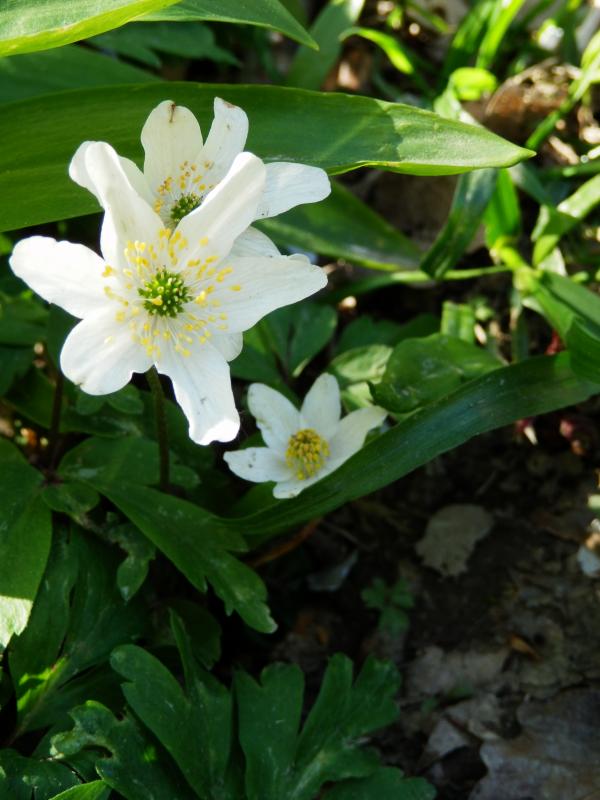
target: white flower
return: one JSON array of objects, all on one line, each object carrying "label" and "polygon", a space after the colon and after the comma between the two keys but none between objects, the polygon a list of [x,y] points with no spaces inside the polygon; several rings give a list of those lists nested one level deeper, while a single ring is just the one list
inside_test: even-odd
[{"label": "white flower", "polygon": [[270,311],[312,295],[326,284],[325,273],[302,256],[281,257],[268,238],[256,231],[245,233],[263,196],[265,168],[261,160],[248,153],[237,156],[230,171],[198,209],[184,217],[173,231],[165,227],[157,213],[131,188],[115,150],[102,142],[86,147],[84,167],[106,209],[101,234],[102,258],[84,246],[37,236],[18,242],[10,260],[13,271],[43,297],[81,319],[67,337],[60,357],[63,373],[89,394],[101,395],[116,391],[128,383],[133,372],[146,372],[152,365],[171,378],[177,399],[189,421],[191,438],[200,444],[233,439],[239,428],[239,417],[235,407],[227,361],[236,357],[242,348],[242,333]]},{"label": "white flower", "polygon": [[[224,179],[235,159],[244,149],[248,132],[248,118],[243,110],[216,97],[214,103],[214,121],[204,144],[199,124],[190,110],[167,100],[159,104],[150,114],[142,130],[141,138],[145,153],[143,174],[131,160],[121,158],[121,164],[133,187],[158,212],[166,227],[173,227],[188,213],[199,206],[213,189]],[[331,190],[329,179],[323,169],[289,162],[267,163],[264,189],[254,211],[253,219],[271,217],[284,212],[297,205],[319,201],[328,196]],[[102,205],[102,198],[86,168],[86,150],[94,143],[86,142],[80,146],[71,163],[70,174],[72,179],[93,193]]]},{"label": "white flower", "polygon": [[315,382],[307,394],[299,411],[284,395],[262,384],[253,384],[249,387],[248,404],[260,430],[267,447],[253,447],[225,453],[224,457],[231,470],[241,478],[255,482],[275,481],[274,496],[278,498],[294,497],[307,487],[331,473],[361,448],[368,431],[382,423],[387,412],[376,406],[359,409],[340,419],[341,411],[339,387],[335,377],[324,373]]}]

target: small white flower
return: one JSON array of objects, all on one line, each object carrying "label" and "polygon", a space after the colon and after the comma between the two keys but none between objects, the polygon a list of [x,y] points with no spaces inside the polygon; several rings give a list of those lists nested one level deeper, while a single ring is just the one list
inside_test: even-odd
[{"label": "small white flower", "polygon": [[376,406],[359,409],[340,419],[341,411],[339,387],[335,377],[324,373],[315,382],[307,394],[299,411],[284,395],[262,384],[253,384],[249,387],[248,404],[266,443],[267,447],[253,447],[225,453],[224,457],[231,470],[241,478],[255,482],[275,481],[274,496],[278,498],[294,497],[307,487],[331,473],[362,447],[368,431],[382,423],[388,412]]},{"label": "small white flower", "polygon": [[101,232],[102,258],[82,245],[36,236],[17,243],[10,261],[13,271],[43,297],[81,319],[67,337],[60,357],[63,373],[90,395],[101,395],[116,391],[128,383],[133,372],[146,372],[152,365],[171,378],[177,399],[189,421],[191,438],[200,444],[233,439],[239,428],[239,417],[234,403],[228,364],[242,349],[242,334],[267,313],[313,294],[326,284],[325,273],[302,256],[281,257],[268,238],[256,231],[246,231],[264,194],[265,168],[261,160],[248,153],[237,156],[228,174],[197,209],[183,218],[172,231],[130,185],[116,152],[103,142],[87,145],[83,165],[106,211]]},{"label": "small white flower", "polygon": [[[141,138],[145,153],[143,174],[131,160],[121,158],[122,166],[133,187],[158,212],[166,227],[173,227],[188,213],[197,208],[226,175],[235,159],[244,149],[248,132],[248,118],[243,110],[216,97],[214,103],[214,120],[205,143],[198,122],[191,111],[168,100],[161,103],[151,112],[142,130]],[[290,162],[267,163],[264,188],[255,210],[253,220],[275,216],[297,205],[319,201],[328,196],[331,190],[329,179],[323,169]],[[85,142],[80,146],[71,163],[70,172],[72,179],[93,193],[102,205],[102,199],[94,181],[86,169],[86,151],[92,142]]]}]

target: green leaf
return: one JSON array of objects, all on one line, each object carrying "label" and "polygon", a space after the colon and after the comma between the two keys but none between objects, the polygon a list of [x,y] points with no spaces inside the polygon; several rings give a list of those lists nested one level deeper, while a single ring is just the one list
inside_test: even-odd
[{"label": "green leaf", "polygon": [[120,564],[117,570],[116,582],[122,597],[127,602],[134,596],[142,585],[147,576],[150,561],[154,559],[156,554],[155,547],[133,525],[124,524],[109,528],[107,536],[108,540],[117,544],[127,553],[126,557]]},{"label": "green leaf", "polygon": [[75,45],[70,45],[61,48],[39,53],[28,53],[0,59],[0,103],[6,103],[63,90],[117,84],[150,82],[159,80],[155,75],[112,58]]},{"label": "green leaf", "polygon": [[340,40],[341,35],[356,22],[362,10],[365,0],[329,0],[318,16],[309,31],[318,46],[318,54],[305,47],[299,48],[292,62],[287,77],[287,85],[308,89],[319,89],[340,55],[342,46]]},{"label": "green leaf", "polygon": [[41,760],[24,757],[12,749],[0,749],[0,797],[4,800],[31,800],[33,791],[35,791],[35,800],[52,800],[57,793],[80,784],[77,776],[65,765],[49,760]]},{"label": "green leaf", "polygon": [[581,222],[593,209],[600,201],[600,175],[597,175],[584,183],[571,195],[564,200],[555,208],[549,205],[545,205],[541,207],[538,221],[531,237],[535,243],[533,259],[534,265],[539,265],[559,243],[561,238]]},{"label": "green leaf", "polygon": [[409,413],[456,390],[464,382],[499,368],[502,364],[487,351],[460,339],[440,333],[421,339],[407,339],[397,345],[387,362],[386,369],[381,381],[374,388],[374,395],[377,402],[391,411],[398,413]]},{"label": "green leaf", "polygon": [[325,794],[324,800],[434,800],[436,793],[435,789],[422,778],[406,779],[400,770],[388,767],[381,767],[372,775],[366,778],[342,783],[334,787]]},{"label": "green leaf", "polygon": [[113,52],[152,67],[160,67],[162,62],[156,53],[164,53],[186,59],[206,59],[239,67],[239,61],[229,52],[216,44],[213,30],[199,23],[156,22],[151,24],[134,23],[90,39],[90,45],[104,51]]},{"label": "green leaf", "polygon": [[9,389],[16,379],[25,375],[32,363],[33,353],[31,348],[8,347],[0,346],[0,396],[4,395]]},{"label": "green leaf", "polygon": [[364,266],[385,269],[417,267],[421,254],[417,247],[408,239],[340,183],[332,181],[332,194],[321,203],[299,206],[277,217],[261,221],[257,226],[281,246],[288,246],[337,258],[341,258]]},{"label": "green leaf", "polygon": [[137,723],[130,716],[118,721],[108,708],[94,701],[90,701],[72,710],[71,715],[75,724],[71,731],[54,736],[52,740],[52,755],[60,757],[68,757],[79,753],[87,747],[100,748],[110,755],[98,758],[96,765],[97,772],[109,786],[129,800],[197,800],[197,796],[185,784],[162,750],[158,749],[154,742],[141,731]]},{"label": "green leaf", "polygon": [[96,489],[106,495],[175,565],[198,590],[205,591],[207,579],[224,603],[228,614],[235,610],[249,626],[263,632],[272,632],[275,626],[265,602],[266,588],[256,573],[231,555],[229,551],[239,551],[247,548],[239,533],[209,533],[206,528],[215,517],[194,504],[150,489],[119,481],[115,482],[93,475],[87,479]]},{"label": "green leaf", "polygon": [[387,362],[392,352],[392,348],[386,345],[375,344],[367,346],[352,348],[335,357],[330,363],[328,369],[337,379],[341,390],[341,396],[345,406],[350,410],[372,404],[370,385],[378,383],[384,374]]},{"label": "green leaf", "polygon": [[483,217],[486,231],[486,242],[488,249],[492,250],[497,246],[501,246],[504,239],[516,239],[521,232],[521,213],[518,195],[510,171],[504,169],[498,171],[496,185]]},{"label": "green leaf", "polygon": [[43,480],[42,475],[28,464],[14,445],[7,440],[0,438],[0,462],[2,466],[0,482],[0,505],[1,511],[0,534],[0,652],[4,649],[13,635],[21,633],[25,629],[44,571],[50,550],[52,529],[50,512],[40,498],[40,492]]},{"label": "green leaf", "polygon": [[90,487],[78,481],[69,481],[65,482],[48,484],[43,488],[42,498],[51,510],[69,515],[76,521],[80,520],[84,515],[98,504],[100,500],[98,493]]},{"label": "green leaf", "polygon": [[509,27],[523,5],[524,0],[510,0],[506,2],[497,2],[493,12],[489,19],[487,29],[479,47],[476,66],[480,68],[490,68],[493,64],[504,41]]},{"label": "green leaf", "polygon": [[67,790],[52,798],[52,800],[108,800],[110,792],[110,787],[103,781],[94,781],[83,785],[77,786]]},{"label": "green leaf", "polygon": [[[64,479],[86,482],[95,485],[117,485],[122,482],[149,485],[157,484],[159,477],[159,467],[158,444],[142,437],[123,437],[117,441],[92,437],[69,451],[62,460],[58,472],[59,476]],[[192,488],[198,484],[197,475],[187,467],[179,464],[175,460],[172,470],[172,483],[188,488]]]},{"label": "green leaf", "polygon": [[495,170],[482,170],[459,177],[448,218],[446,223],[430,249],[422,259],[419,269],[437,279],[442,278],[447,271],[455,267],[469,245],[481,223],[481,217],[494,191],[497,174]]},{"label": "green leaf", "polygon": [[442,309],[442,315],[440,327],[440,333],[452,338],[459,339],[473,345],[475,341],[474,328],[476,319],[474,309],[468,304],[461,304],[450,301],[444,301]]},{"label": "green leaf", "polygon": [[339,653],[331,659],[325,673],[319,694],[305,722],[298,742],[295,767],[298,779],[291,785],[287,796],[296,800],[311,800],[325,781],[367,776],[374,771],[378,760],[374,753],[359,748],[358,744],[364,736],[391,723],[398,716],[394,698],[399,686],[399,676],[393,664],[368,658],[354,684],[352,684],[352,661]]},{"label": "green leaf", "polygon": [[465,14],[454,36],[447,52],[442,71],[443,77],[447,78],[458,68],[468,65],[471,59],[476,53],[494,12],[502,4],[497,0],[476,0],[467,14]]},{"label": "green leaf", "polygon": [[331,307],[309,302],[305,302],[277,310],[266,317],[260,324],[268,337],[273,348],[288,373],[295,377],[299,375],[307,364],[331,339],[337,325],[337,314]]},{"label": "green leaf", "polygon": [[137,646],[119,647],[111,658],[112,667],[128,681],[122,685],[124,695],[136,714],[151,731],[177,764],[188,783],[200,797],[217,797],[228,796],[225,788],[228,782],[227,769],[232,743],[233,704],[230,693],[214,678],[195,663],[191,652],[191,643],[179,621],[174,617],[174,623],[185,674],[185,692],[170,672],[154,657]]},{"label": "green leaf", "polygon": [[430,313],[421,313],[406,323],[400,325],[389,320],[377,320],[366,314],[362,314],[344,328],[337,344],[337,352],[341,353],[354,348],[378,344],[393,346],[406,338],[417,338],[426,336],[439,330],[439,319]]},{"label": "green leaf", "polygon": [[558,332],[572,354],[572,365],[575,372],[585,379],[600,382],[600,296],[567,277],[548,271],[542,271],[537,273],[522,271],[517,278],[525,294],[523,300],[524,304],[543,314]]},{"label": "green leaf", "polygon": [[152,13],[144,17],[144,21],[202,21],[236,23],[253,25],[281,32],[290,38],[314,49],[318,46],[312,37],[278,0],[183,0],[160,11]]},{"label": "green leaf", "polygon": [[50,49],[74,42],[120,26],[137,16],[154,11],[172,4],[175,0],[69,0],[68,5],[62,0],[19,0],[15,2],[7,1],[0,22],[0,56]]},{"label": "green leaf", "polygon": [[17,700],[17,728],[15,738],[26,732],[56,724],[72,706],[89,697],[103,699],[114,694],[114,681],[110,673],[99,669],[115,645],[133,640],[145,630],[146,616],[143,606],[133,603],[126,606],[114,586],[115,558],[105,547],[74,530],[69,541],[63,536],[56,537],[46,572],[27,629],[12,643],[9,664]]},{"label": "green leaf", "polygon": [[173,625],[185,675],[185,687],[151,654],[135,646],[120,647],[112,654],[112,667],[126,679],[123,691],[132,709],[168,752],[199,797],[212,798],[259,800],[314,800],[323,783],[348,777],[366,776],[378,769],[377,755],[361,747],[365,736],[396,718],[397,712],[393,698],[398,686],[398,675],[393,665],[368,659],[353,685],[351,662],[344,656],[335,656],[328,666],[319,695],[300,733],[304,679],[299,667],[279,664],[266,667],[258,683],[243,671],[235,675],[234,692],[239,715],[239,739],[245,758],[245,792],[239,784],[237,750],[233,745],[233,695],[196,663],[192,654],[192,643],[178,618],[173,616]]},{"label": "green leaf", "polygon": [[422,59],[396,37],[378,30],[361,27],[353,27],[344,32],[343,39],[355,35],[370,41],[378,46],[385,54],[393,66],[400,72],[409,76],[420,91],[426,95],[431,95],[431,89],[426,81],[421,77],[421,73],[431,71],[431,65]]},{"label": "green leaf", "polygon": [[[440,118],[432,112],[358,96],[310,92],[273,86],[202,85],[171,82],[119,88],[93,89],[45,96],[20,103],[7,104],[0,119],[0,218],[3,231],[81,215],[98,209],[93,197],[68,179],[67,166],[78,145],[85,139],[109,141],[122,155],[141,159],[140,130],[150,110],[167,97],[190,108],[200,117],[205,129],[212,118],[212,105],[215,94],[243,107],[250,117],[249,150],[268,160],[289,160],[319,166],[334,174],[367,165],[412,174],[453,174],[483,167],[508,166],[532,155],[481,127]],[[128,114],[114,113],[120,106],[127,107]]]}]

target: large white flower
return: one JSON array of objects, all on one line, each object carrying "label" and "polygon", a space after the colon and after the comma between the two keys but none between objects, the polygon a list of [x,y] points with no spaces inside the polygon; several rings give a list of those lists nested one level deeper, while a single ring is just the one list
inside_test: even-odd
[{"label": "large white flower", "polygon": [[246,232],[264,193],[265,168],[261,160],[248,153],[237,156],[230,171],[200,207],[183,218],[174,230],[165,227],[161,219],[131,186],[115,151],[103,142],[86,147],[84,166],[106,210],[101,233],[102,258],[82,245],[36,236],[17,243],[10,261],[12,270],[44,298],[81,319],[66,339],[61,355],[61,366],[66,376],[88,393],[99,395],[114,392],[127,384],[133,372],[146,372],[152,365],[171,378],[177,399],[188,419],[191,438],[202,445],[214,440],[229,441],[237,435],[239,420],[232,393],[228,361],[236,357],[242,348],[242,332],[274,309],[301,300],[326,285],[325,273],[302,256],[281,257],[268,239],[257,232]]},{"label": "large white flower", "polygon": [[231,470],[241,478],[255,482],[275,481],[274,496],[278,498],[292,498],[304,489],[332,472],[362,447],[368,431],[382,423],[388,412],[376,406],[359,409],[340,419],[341,411],[339,387],[335,377],[324,373],[315,382],[307,394],[299,411],[284,395],[263,384],[253,384],[249,387],[248,404],[267,447],[253,447],[225,453],[224,457]]},{"label": "large white flower", "polygon": [[[173,227],[188,213],[199,206],[213,189],[224,179],[235,159],[244,149],[248,132],[248,117],[242,109],[219,98],[214,99],[214,120],[207,138],[204,143],[199,124],[191,111],[168,100],[161,103],[151,112],[142,130],[141,138],[145,153],[143,174],[130,159],[120,158],[123,168],[134,188],[158,212],[166,227]],[[328,196],[331,190],[328,177],[322,169],[290,162],[267,163],[264,187],[255,209],[253,219],[271,217],[284,212],[297,205],[319,201]],[[86,142],[80,146],[71,163],[70,172],[72,179],[93,193],[102,205],[101,194],[86,167],[86,151],[94,143]]]}]

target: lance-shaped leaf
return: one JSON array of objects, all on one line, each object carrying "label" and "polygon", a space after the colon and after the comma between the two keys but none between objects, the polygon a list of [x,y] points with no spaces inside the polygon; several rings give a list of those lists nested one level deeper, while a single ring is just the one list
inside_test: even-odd
[{"label": "lance-shaped leaf", "polygon": [[50,512],[41,499],[43,475],[30,466],[14,445],[6,439],[0,439],[0,460],[3,466],[0,483],[0,652],[4,649],[13,635],[21,633],[25,628],[46,566],[51,544],[51,519]]},{"label": "lance-shaped leaf", "polygon": [[176,4],[144,16],[142,21],[179,21],[183,22],[196,21],[221,22],[247,24],[278,31],[314,50],[317,46],[313,38],[279,0],[246,0],[242,3],[238,0],[182,0]]},{"label": "lance-shaped leaf", "polygon": [[136,639],[146,627],[144,609],[133,600],[126,606],[115,585],[116,560],[108,549],[73,529],[69,542],[63,534],[56,538],[46,573],[27,628],[13,643],[9,658],[9,666],[17,701],[17,727],[13,734],[15,738],[26,732],[54,724],[75,704],[90,696],[105,699],[114,694],[114,681],[109,671],[102,669],[102,664],[116,645]]},{"label": "lance-shaped leaf", "polygon": [[69,0],[68,4],[61,0],[19,0],[19,3],[5,3],[0,20],[0,56],[44,50],[57,47],[86,38],[122,25],[139,15],[152,12],[170,5],[178,0]]},{"label": "lance-shaped leaf", "polygon": [[[4,106],[0,121],[0,224],[4,231],[88,213],[98,208],[93,197],[68,179],[67,165],[82,140],[106,140],[122,154],[141,161],[140,131],[151,109],[167,98],[192,109],[207,131],[215,95],[244,108],[251,122],[247,149],[268,161],[292,161],[322,167],[333,175],[367,165],[410,174],[453,174],[486,167],[506,167],[530,156],[531,152],[510,143],[483,128],[446,119],[414,107],[357,96],[315,92],[271,86],[207,85],[169,82],[105,89],[101,88],[50,95]],[[115,111],[126,107],[126,115]]]}]

